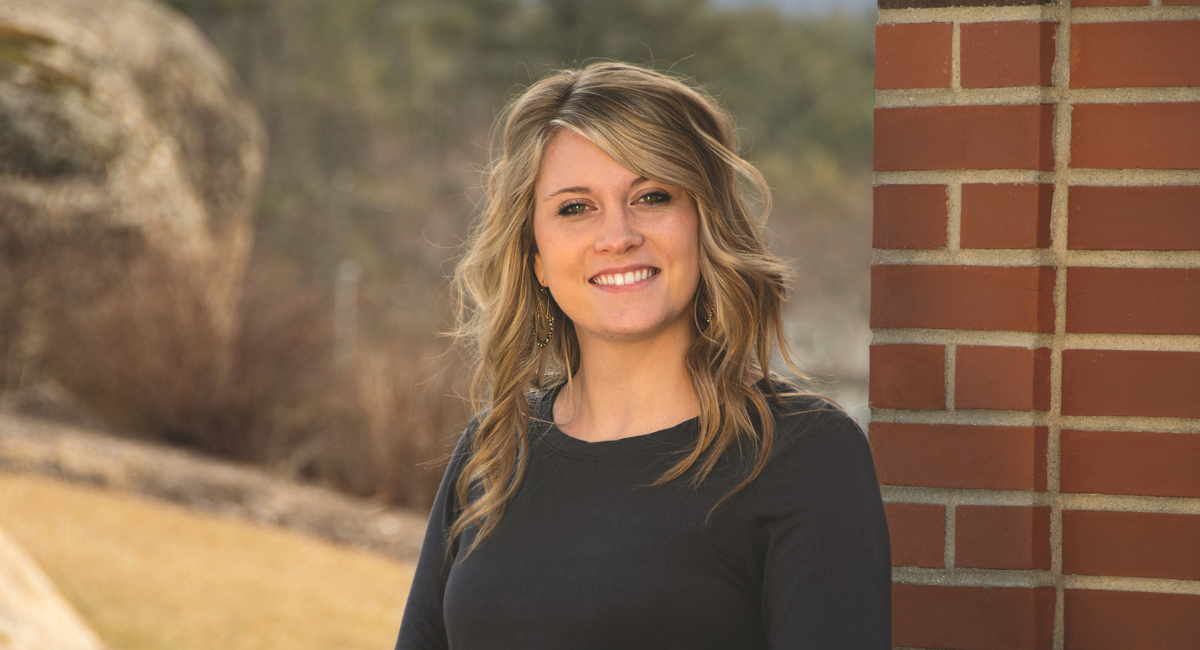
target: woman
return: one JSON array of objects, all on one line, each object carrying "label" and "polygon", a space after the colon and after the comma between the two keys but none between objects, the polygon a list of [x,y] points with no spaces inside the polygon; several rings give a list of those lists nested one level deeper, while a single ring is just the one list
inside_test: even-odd
[{"label": "woman", "polygon": [[747,187],[766,211],[770,198],[761,174],[738,156],[732,119],[710,97],[670,76],[621,63],[601,63],[548,76],[514,100],[503,119],[502,146],[490,170],[485,210],[454,280],[463,297],[463,332],[478,348],[477,380],[484,408],[470,423],[448,467],[436,500],[397,643],[397,649],[598,648],[619,649],[890,648],[890,558],[883,510],[867,443],[856,423],[827,401],[804,395],[769,368],[773,353],[788,354],[781,321],[785,268],[765,247],[761,220],[750,211]]}]

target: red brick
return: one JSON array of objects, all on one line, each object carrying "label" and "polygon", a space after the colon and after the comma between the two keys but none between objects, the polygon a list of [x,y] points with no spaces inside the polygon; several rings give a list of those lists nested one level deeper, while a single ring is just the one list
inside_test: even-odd
[{"label": "red brick", "polygon": [[1073,24],[1071,28],[1071,58],[1070,87],[1077,88],[1143,87],[1199,86],[1200,79],[1200,20],[1160,21]]},{"label": "red brick", "polygon": [[1071,0],[1072,7],[1092,7],[1115,6],[1149,6],[1149,0]]},{"label": "red brick", "polygon": [[887,519],[893,566],[912,566],[932,568],[944,568],[945,528],[945,507],[941,505],[905,503],[887,503],[885,507]]},{"label": "red brick", "polygon": [[1195,650],[1200,634],[1200,595],[1067,589],[1064,593],[1064,650],[1129,650],[1135,648],[1162,650]]},{"label": "red brick", "polygon": [[1036,105],[879,108],[875,110],[874,135],[874,170],[879,171],[983,169],[1029,169],[1050,170],[1054,167],[1053,138],[1054,107],[1050,104]]},{"label": "red brick", "polygon": [[955,566],[962,567],[992,569],[1050,569],[1051,557],[1049,538],[1050,507],[958,506],[955,515]]},{"label": "red brick", "polygon": [[873,214],[873,247],[880,249],[934,249],[945,247],[947,243],[947,189],[945,185],[880,185],[873,188],[874,207]]},{"label": "red brick", "polygon": [[1055,31],[1058,23],[1021,21],[963,23],[960,27],[961,85],[965,88],[991,88],[996,87],[1052,85],[1051,72],[1055,58]]},{"label": "red brick", "polygon": [[1062,573],[1067,574],[1100,575],[1193,580],[1200,580],[1200,515],[1165,514],[1160,513],[1085,511],[1066,510],[1062,512]]},{"label": "red brick", "polygon": [[1200,498],[1200,435],[1151,432],[1085,431],[1068,429],[1061,431],[1060,492]]},{"label": "red brick", "polygon": [[1168,351],[1064,350],[1062,357],[1063,366],[1062,415],[1105,415],[1200,418],[1200,353]]},{"label": "red brick", "polygon": [[1126,187],[1073,186],[1068,191],[1068,249],[1079,250],[1200,250],[1200,186]]},{"label": "red brick", "polygon": [[1051,245],[1050,221],[1054,189],[1053,184],[963,184],[962,189],[961,248],[1005,249],[1045,248]]},{"label": "red brick", "polygon": [[1072,107],[1071,164],[1073,168],[1141,169],[1200,169],[1200,102],[1179,102],[1175,103],[1110,104],[1077,104]]},{"label": "red brick", "polygon": [[955,409],[990,409],[1027,411],[1034,410],[1047,411],[1050,407],[1050,372],[1051,352],[1047,347],[1034,350],[1016,347],[984,346],[958,346],[956,357],[955,388]]},{"label": "red brick", "polygon": [[1024,427],[890,423],[877,421],[870,424],[870,438],[881,483],[888,485],[900,485],[955,488],[1045,491],[1046,487],[1046,453],[1047,429],[1043,427]]},{"label": "red brick", "polygon": [[931,409],[940,410],[945,408],[945,348],[941,345],[872,345],[870,349],[869,390],[869,405],[874,408],[913,409]]},{"label": "red brick", "polygon": [[923,328],[1054,332],[1053,290],[1056,278],[1052,267],[1000,267],[912,265],[878,265],[872,267],[870,326],[876,328]]},{"label": "red brick", "polygon": [[984,650],[1049,650],[1052,646],[1055,593],[1054,587],[1020,588],[995,588],[893,584],[893,645],[906,647]]},{"label": "red brick", "polygon": [[910,24],[881,24],[876,27],[876,50],[875,87],[881,89],[908,88],[949,88],[951,81],[951,44],[953,27],[951,23],[914,23]]},{"label": "red brick", "polygon": [[1200,335],[1200,269],[1128,268],[1102,268],[1072,267],[1067,271],[1066,331],[1073,333],[1114,333]]}]

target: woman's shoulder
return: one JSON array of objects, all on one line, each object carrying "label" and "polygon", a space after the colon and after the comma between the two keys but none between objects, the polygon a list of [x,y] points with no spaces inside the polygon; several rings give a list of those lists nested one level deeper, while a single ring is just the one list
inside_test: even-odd
[{"label": "woman's shoulder", "polygon": [[[553,387],[528,391],[525,395],[531,427],[546,423],[548,419],[552,419],[551,409],[554,397],[561,386],[557,384]],[[475,413],[469,420],[460,436],[453,454],[454,458],[469,456],[473,448],[475,438],[479,432],[480,428],[490,413],[490,409],[486,408]]]},{"label": "woman's shoulder", "polygon": [[862,431],[855,420],[833,400],[823,395],[804,391],[788,384],[776,385],[774,393],[765,393],[777,429],[790,437],[804,435],[811,432],[830,432],[838,434],[850,431],[862,436]]},{"label": "woman's shoulder", "polygon": [[850,507],[846,504],[874,502],[879,499],[878,484],[872,454],[865,434],[852,417],[830,400],[816,395],[797,393],[781,397],[772,407],[775,433],[768,461],[748,496],[751,512],[783,513],[797,510],[810,510],[818,503]]},{"label": "woman's shoulder", "polygon": [[819,464],[834,464],[870,462],[870,451],[865,433],[855,420],[832,400],[820,395],[790,390],[786,392],[777,391],[777,397],[770,400],[774,424],[773,448],[772,455],[784,458],[788,463]]}]

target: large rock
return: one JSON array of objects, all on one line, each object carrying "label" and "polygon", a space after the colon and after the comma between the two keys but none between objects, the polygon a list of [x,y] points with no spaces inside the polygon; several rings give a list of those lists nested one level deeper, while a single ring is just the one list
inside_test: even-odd
[{"label": "large rock", "polygon": [[[0,356],[0,388],[13,389],[33,382],[43,369],[73,388],[100,394],[116,384],[163,383],[165,392],[197,392],[195,376],[216,385],[232,363],[241,282],[248,260],[265,156],[265,131],[228,65],[187,19],[158,3],[139,0],[3,0],[0,4]],[[177,380],[172,368],[196,365]],[[159,362],[161,369],[134,367]]]},{"label": "large rock", "polygon": [[75,611],[62,597],[52,583],[42,572],[33,559],[0,529],[0,650],[102,650],[102,643]]}]

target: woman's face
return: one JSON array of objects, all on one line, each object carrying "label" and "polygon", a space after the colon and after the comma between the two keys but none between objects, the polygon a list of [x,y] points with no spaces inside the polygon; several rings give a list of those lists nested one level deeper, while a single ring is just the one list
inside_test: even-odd
[{"label": "woman's face", "polygon": [[668,335],[694,336],[693,299],[699,283],[698,216],[694,200],[680,188],[646,179],[620,165],[588,140],[564,128],[550,141],[535,189],[534,233],[537,251],[534,257],[535,273],[573,324],[582,344],[589,336],[612,340],[636,340]]}]

